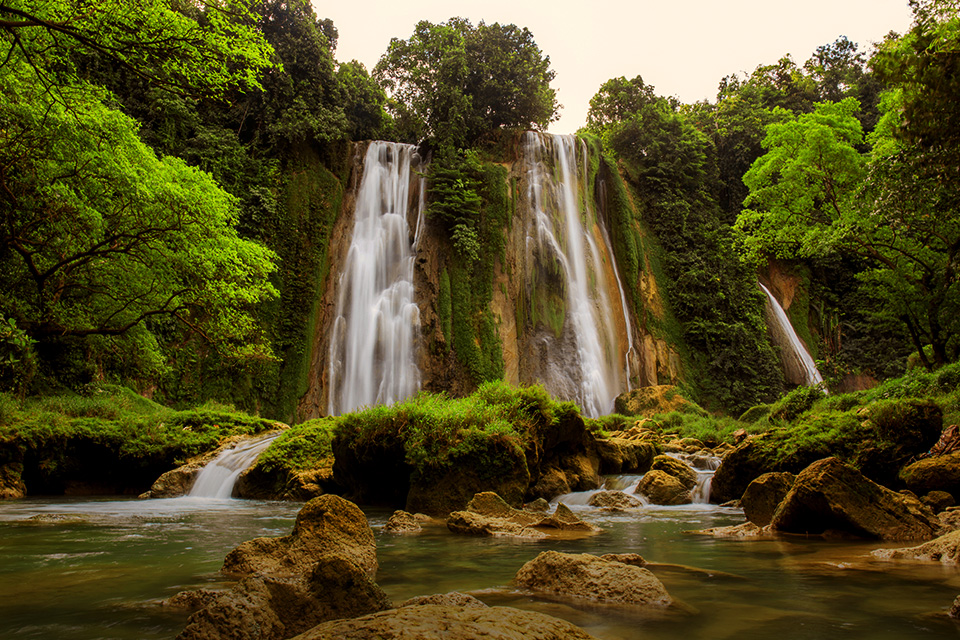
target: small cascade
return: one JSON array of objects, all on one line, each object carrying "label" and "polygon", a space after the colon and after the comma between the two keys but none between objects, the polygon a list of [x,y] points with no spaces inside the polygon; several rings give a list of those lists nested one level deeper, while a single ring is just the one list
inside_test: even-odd
[{"label": "small cascade", "polygon": [[826,392],[822,377],[809,353],[797,334],[783,308],[772,294],[762,283],[758,283],[768,299],[766,307],[768,320],[774,343],[781,347],[781,354],[787,378],[806,386],[819,386]]},{"label": "small cascade", "polygon": [[235,447],[224,451],[202,468],[197,477],[188,495],[190,497],[225,499],[230,498],[236,481],[242,472],[254,464],[257,458],[280,434],[275,432],[263,437],[243,441]]},{"label": "small cascade", "polygon": [[[629,385],[629,358],[632,347],[630,320],[622,287],[618,293],[620,305],[612,305],[604,262],[610,262],[618,286],[619,280],[609,241],[592,208],[585,181],[588,174],[586,145],[574,136],[551,136],[528,131],[524,140],[523,154],[528,200],[533,213],[533,226],[528,230],[526,263],[531,270],[541,270],[537,277],[551,289],[548,295],[559,296],[563,314],[561,335],[541,337],[539,357],[543,360],[537,379],[555,396],[576,401],[587,416],[594,417],[612,412],[614,398]],[[615,322],[621,320],[626,327],[628,347],[622,350]],[[621,369],[621,350],[627,354],[625,371]],[[535,290],[528,295],[535,297],[540,294]]]},{"label": "small cascade", "polygon": [[712,482],[715,471],[719,468],[722,459],[712,454],[700,453],[691,454],[685,453],[667,453],[667,455],[684,463],[697,473],[697,483],[691,492],[692,504],[708,504],[712,486]]},{"label": "small cascade", "polygon": [[393,403],[413,395],[420,388],[420,373],[416,363],[416,340],[419,333],[420,317],[414,298],[414,257],[422,226],[424,189],[422,176],[415,231],[411,234],[408,218],[412,167],[420,161],[413,145],[376,141],[370,143],[365,156],[363,174],[356,200],[352,240],[342,271],[336,282],[336,312],[328,350],[328,415],[341,415],[365,406]]}]

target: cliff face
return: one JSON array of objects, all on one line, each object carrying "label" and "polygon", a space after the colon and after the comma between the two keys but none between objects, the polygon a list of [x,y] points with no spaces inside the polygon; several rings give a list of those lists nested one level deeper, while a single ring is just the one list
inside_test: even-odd
[{"label": "cliff face", "polygon": [[[509,217],[503,232],[504,249],[494,262],[491,310],[502,351],[505,379],[512,384],[542,384],[555,398],[576,400],[588,415],[611,413],[614,396],[632,387],[679,381],[681,374],[680,357],[666,341],[653,335],[636,313],[663,315],[664,304],[648,265],[642,265],[636,279],[626,277],[614,260],[606,210],[604,183],[620,176],[601,175],[600,165],[582,142],[574,138],[528,133],[506,152],[505,167]],[[454,258],[446,233],[428,218],[423,221],[416,243],[413,281],[419,316],[416,349],[421,388],[459,396],[470,392],[477,384],[462,364],[443,325],[441,305],[443,282]],[[350,176],[341,212],[333,230],[327,284],[317,315],[311,359],[311,385],[297,409],[301,421],[327,413],[331,342],[339,284],[354,222],[353,211],[362,175],[364,147],[358,146],[352,157]],[[419,176],[411,175],[409,212],[417,212]],[[415,239],[416,221],[408,214],[411,245]]]}]

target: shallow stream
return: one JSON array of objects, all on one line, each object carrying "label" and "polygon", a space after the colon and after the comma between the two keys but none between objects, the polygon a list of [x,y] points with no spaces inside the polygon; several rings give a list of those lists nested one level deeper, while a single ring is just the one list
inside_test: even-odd
[{"label": "shallow stream", "polygon": [[[575,504],[574,510],[605,529],[605,533],[579,540],[525,541],[454,536],[441,527],[430,528],[419,536],[381,534],[380,529],[390,512],[376,509],[366,512],[377,535],[380,567],[377,581],[395,602],[417,595],[459,590],[472,592],[486,602],[533,609],[570,620],[601,639],[668,638],[888,639],[958,637],[960,626],[941,616],[960,592],[960,569],[933,564],[873,563],[866,554],[878,544],[798,538],[761,541],[715,539],[683,532],[742,522],[741,512],[709,505],[650,507],[628,513],[610,514]],[[30,499],[0,503],[0,638],[56,638],[64,640],[173,638],[184,627],[184,615],[163,609],[155,603],[187,588],[222,585],[217,572],[225,554],[245,539],[288,534],[301,504],[188,498],[155,500]],[[629,612],[534,601],[511,592],[509,582],[521,565],[546,549],[580,553],[638,553],[654,564],[679,565],[651,567],[681,605],[667,614],[634,615]]]}]

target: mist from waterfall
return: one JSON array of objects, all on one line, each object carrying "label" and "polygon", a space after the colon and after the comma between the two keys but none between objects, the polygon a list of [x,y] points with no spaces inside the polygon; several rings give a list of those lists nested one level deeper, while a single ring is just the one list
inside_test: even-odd
[{"label": "mist from waterfall", "polygon": [[328,415],[340,415],[367,406],[395,403],[416,393],[420,386],[420,374],[416,361],[416,345],[420,323],[419,310],[414,299],[414,257],[423,217],[423,176],[416,213],[416,227],[412,235],[408,221],[412,167],[419,163],[415,146],[375,140],[368,145],[364,161],[363,173],[356,200],[352,239],[342,271],[336,282],[336,312],[328,351]]}]

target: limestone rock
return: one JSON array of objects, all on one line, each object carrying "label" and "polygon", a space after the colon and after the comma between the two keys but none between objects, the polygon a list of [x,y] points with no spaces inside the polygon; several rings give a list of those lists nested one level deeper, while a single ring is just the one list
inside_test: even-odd
[{"label": "limestone rock", "polygon": [[641,507],[643,502],[621,491],[601,491],[591,496],[587,503],[591,506],[619,511]]},{"label": "limestone rock", "polygon": [[547,528],[568,531],[601,532],[600,528],[584,521],[574,514],[567,506],[562,503],[558,503],[556,510],[553,514],[545,518],[535,525],[533,525],[539,528]]},{"label": "limestone rock", "polygon": [[447,521],[447,528],[454,533],[473,535],[507,535],[525,538],[542,538],[546,535],[541,529],[552,529],[568,531],[597,532],[601,529],[583,521],[569,510],[565,505],[559,503],[553,515],[515,509],[509,505],[494,493],[485,492],[476,495],[469,503],[466,510],[451,513]]},{"label": "limestone rock", "polygon": [[763,475],[752,481],[744,492],[741,503],[745,515],[749,521],[761,527],[769,525],[778,506],[786,496],[795,481],[796,475],[786,472],[772,472]]},{"label": "limestone rock", "polygon": [[935,513],[939,513],[956,504],[954,496],[947,492],[935,490],[922,497],[921,502],[930,507]]},{"label": "limestone rock", "polygon": [[397,510],[392,515],[384,526],[383,531],[391,533],[418,533],[422,531],[422,527],[419,520],[412,514],[401,510]]},{"label": "limestone rock", "polygon": [[189,618],[188,624],[177,640],[211,640],[225,638],[236,640],[282,640],[303,632],[324,621],[367,614],[389,608],[391,603],[384,593],[372,580],[377,567],[374,537],[362,512],[356,505],[336,496],[326,495],[311,500],[300,510],[292,534],[278,538],[260,538],[244,543],[228,554],[223,567],[224,572],[244,577],[232,589],[219,595]]},{"label": "limestone rock", "polygon": [[657,455],[652,462],[652,469],[662,471],[676,478],[686,489],[691,490],[697,485],[697,474],[689,465],[675,458],[665,455]]},{"label": "limestone rock", "polygon": [[938,514],[938,517],[942,526],[943,531],[950,531],[960,529],[960,507],[949,507]]},{"label": "limestone rock", "polygon": [[769,536],[773,535],[770,525],[760,527],[752,522],[747,522],[739,525],[712,528],[690,532],[690,533],[702,535],[708,535],[721,538],[752,538]]},{"label": "limestone rock", "polygon": [[438,605],[460,607],[487,608],[487,605],[478,599],[470,595],[455,591],[444,594],[438,594],[414,597],[401,603],[398,607],[430,605]]},{"label": "limestone rock", "polygon": [[139,497],[153,499],[179,497],[188,494],[194,483],[197,476],[205,463],[195,462],[180,466],[161,475],[153,484],[148,492],[144,493]]},{"label": "limestone rock", "polygon": [[941,523],[917,501],[896,493],[871,481],[854,468],[844,464],[835,458],[826,458],[810,465],[798,475],[793,486],[778,508],[772,520],[772,529],[785,532],[818,534],[828,531],[838,531],[860,536],[890,540],[925,540],[936,536]]},{"label": "limestone rock", "polygon": [[646,472],[650,469],[657,450],[656,446],[650,442],[625,439],[614,437],[598,438],[594,445],[600,459],[600,473],[605,475],[620,474],[641,474]]},{"label": "limestone rock", "polygon": [[650,417],[660,414],[674,411],[686,406],[696,407],[682,396],[676,386],[670,385],[653,385],[655,386],[642,387],[620,394],[614,401],[616,413],[628,416],[637,416]]},{"label": "limestone rock", "polygon": [[647,563],[643,557],[635,553],[612,553],[610,554],[604,554],[600,557],[605,560],[617,562],[624,564],[641,567],[645,566]]},{"label": "limestone rock", "polygon": [[647,569],[586,554],[566,554],[553,551],[545,551],[521,567],[514,579],[516,586],[538,593],[581,599],[610,604],[666,607],[672,603],[672,599],[660,581]]},{"label": "limestone rock", "polygon": [[293,640],[326,640],[334,638],[348,638],[352,640],[590,640],[595,638],[571,623],[544,614],[505,607],[463,607],[429,604],[416,606],[408,606],[352,619],[326,622],[298,636]]},{"label": "limestone rock", "polygon": [[362,511],[353,503],[333,495],[324,495],[307,502],[298,514],[291,534],[280,538],[259,538],[243,543],[226,556],[222,572],[233,575],[248,575],[259,572],[278,575],[302,572],[310,568],[318,555],[332,553],[345,555],[372,577],[376,574],[377,566],[374,536]]},{"label": "limestone rock", "polygon": [[872,552],[873,556],[879,559],[886,559],[928,561],[938,561],[944,564],[960,564],[960,530],[951,532],[918,546],[906,548],[886,549],[879,549]]},{"label": "limestone rock", "polygon": [[549,503],[546,499],[538,498],[525,505],[524,504],[524,509],[529,511],[540,512],[545,512],[549,511]]},{"label": "limestone rock", "polygon": [[530,489],[530,493],[538,498],[546,500],[551,500],[557,496],[566,494],[571,492],[571,488],[568,480],[566,474],[562,471],[554,467],[548,467],[536,482]]},{"label": "limestone rock", "polygon": [[173,596],[161,602],[161,606],[186,610],[192,612],[203,608],[209,605],[223,594],[224,592],[205,589],[197,589],[195,590],[188,590],[179,592]]},{"label": "limestone rock", "polygon": [[664,505],[675,505],[692,503],[692,498],[690,492],[677,478],[660,470],[651,470],[642,477],[635,492],[646,496],[653,504]]},{"label": "limestone rock", "polygon": [[924,495],[932,491],[942,491],[947,492],[955,496],[960,494],[960,450],[946,455],[926,458],[913,463],[903,468],[900,473],[900,477],[905,483],[907,487],[919,495]]},{"label": "limestone rock", "polygon": [[777,467],[771,457],[769,448],[764,445],[762,436],[752,436],[745,439],[724,457],[722,462],[714,475],[711,487],[710,502],[721,503],[741,498],[749,483],[763,474],[769,472],[786,470]]}]

